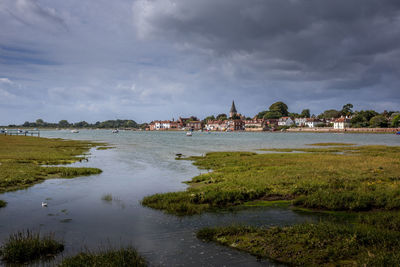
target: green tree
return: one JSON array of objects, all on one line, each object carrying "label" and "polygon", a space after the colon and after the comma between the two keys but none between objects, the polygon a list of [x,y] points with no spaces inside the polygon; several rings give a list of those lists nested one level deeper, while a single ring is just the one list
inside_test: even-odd
[{"label": "green tree", "polygon": [[341,111],[341,115],[346,116],[351,116],[353,114],[352,107],[353,109],[353,105],[351,103],[347,103],[349,104],[344,105]]},{"label": "green tree", "polygon": [[227,119],[227,115],[225,114],[218,114],[216,118],[218,120],[226,120]]},{"label": "green tree", "polygon": [[44,125],[44,123],[43,119],[37,119],[36,121],[36,125],[39,126],[39,127]]},{"label": "green tree", "polygon": [[372,118],[380,114],[373,110],[362,110],[360,111],[356,111],[353,116],[351,120],[352,127],[360,128],[361,127],[368,127],[371,119]]},{"label": "green tree", "polygon": [[60,120],[58,124],[60,128],[61,127],[69,127],[70,125],[70,123],[66,120]]},{"label": "green tree", "polygon": [[310,118],[310,110],[308,109],[303,109],[300,115],[300,117]]},{"label": "green tree", "polygon": [[400,114],[395,116],[394,116],[392,120],[391,125],[393,127],[400,127]]},{"label": "green tree", "polygon": [[323,119],[339,118],[341,114],[341,111],[340,111],[333,109],[329,109],[331,110],[326,110],[318,116],[318,118]]},{"label": "green tree", "polygon": [[265,114],[269,111],[266,110],[264,111],[259,112],[256,116],[258,118],[256,119],[260,119],[264,118]]},{"label": "green tree", "polygon": [[370,127],[378,127],[383,128],[388,126],[388,122],[385,116],[381,115],[378,115],[371,118],[370,123]]},{"label": "green tree", "polygon": [[263,118],[266,119],[277,119],[281,117],[282,117],[282,113],[281,113],[277,111],[269,111],[266,113],[265,114]]},{"label": "green tree", "polygon": [[269,107],[269,111],[272,112],[278,112],[283,116],[288,116],[288,106],[284,103],[280,101],[274,103]]}]

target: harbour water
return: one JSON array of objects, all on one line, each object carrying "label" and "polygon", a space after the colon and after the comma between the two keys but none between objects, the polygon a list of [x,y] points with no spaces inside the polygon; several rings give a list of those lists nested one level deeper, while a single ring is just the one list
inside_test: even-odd
[{"label": "harbour water", "polygon": [[[188,217],[177,217],[141,206],[140,201],[144,196],[156,193],[185,190],[186,186],[183,182],[202,172],[188,161],[175,161],[175,154],[180,153],[186,156],[203,154],[210,151],[255,151],[261,148],[305,147],[309,143],[330,142],[340,142],[364,144],[400,145],[400,137],[389,134],[326,134],[304,133],[208,133],[194,132],[192,137],[187,137],[184,132],[146,132],[120,131],[117,135],[105,130],[83,130],[76,134],[66,131],[43,131],[40,136],[47,137],[101,141],[109,143],[116,148],[109,150],[91,150],[88,162],[72,164],[78,166],[97,167],[103,169],[103,174],[71,179],[51,179],[27,189],[1,194],[0,198],[9,202],[6,208],[0,209],[0,242],[10,234],[18,230],[27,229],[39,230],[43,233],[52,232],[67,244],[64,253],[56,261],[68,255],[73,255],[86,248],[95,250],[100,247],[133,245],[146,258],[151,266],[279,266],[266,260],[261,261],[247,254],[211,243],[205,243],[195,237],[196,230],[206,226],[245,224],[261,226],[286,225],[319,219],[308,215],[281,208],[251,208],[243,210],[214,212]],[[111,203],[101,199],[106,194],[111,194],[114,199]],[[48,208],[40,206],[43,200],[48,203]]]}]

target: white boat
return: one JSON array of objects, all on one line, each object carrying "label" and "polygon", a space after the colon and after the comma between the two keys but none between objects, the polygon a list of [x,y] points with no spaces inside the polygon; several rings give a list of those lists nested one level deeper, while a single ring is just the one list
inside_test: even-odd
[{"label": "white boat", "polygon": [[187,131],[186,136],[192,136],[192,132],[188,132]]},{"label": "white boat", "polygon": [[79,133],[79,130],[75,129],[70,131],[72,132],[70,133]]},{"label": "white boat", "polygon": [[117,129],[113,130],[112,129],[112,133],[119,133],[119,130]]}]

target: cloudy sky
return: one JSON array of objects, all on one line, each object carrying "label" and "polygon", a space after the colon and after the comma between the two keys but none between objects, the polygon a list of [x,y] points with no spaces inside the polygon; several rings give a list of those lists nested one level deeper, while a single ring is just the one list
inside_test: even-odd
[{"label": "cloudy sky", "polygon": [[331,108],[340,109],[345,103],[354,103],[355,109],[400,110],[400,0],[394,0],[134,0],[0,0],[0,124],[21,123],[38,119],[55,122],[64,119],[74,122],[84,120],[91,122],[108,119],[127,118],[142,122],[158,119],[169,119],[191,115],[202,117],[210,114],[227,113],[234,98],[239,112],[247,116],[252,116],[276,101],[283,101],[288,104],[290,111],[299,112],[306,107],[316,114]]}]

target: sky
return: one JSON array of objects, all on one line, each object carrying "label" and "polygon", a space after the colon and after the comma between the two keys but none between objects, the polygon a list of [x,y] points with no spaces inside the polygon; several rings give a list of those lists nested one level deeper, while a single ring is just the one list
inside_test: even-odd
[{"label": "sky", "polygon": [[0,125],[33,121],[40,118],[49,122],[56,122],[60,120],[96,122],[111,119],[132,119],[138,122],[147,122],[158,119],[169,119],[194,115],[201,118],[213,114],[228,113],[233,99],[240,114],[253,116],[277,101],[284,101],[293,113],[307,108],[316,115],[327,109],[340,109],[344,104],[352,103],[355,109],[400,110],[400,1],[396,0],[146,0],[0,0]]}]

